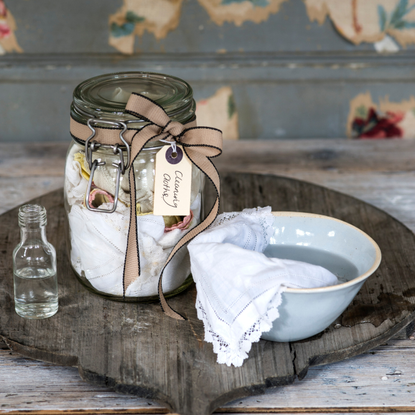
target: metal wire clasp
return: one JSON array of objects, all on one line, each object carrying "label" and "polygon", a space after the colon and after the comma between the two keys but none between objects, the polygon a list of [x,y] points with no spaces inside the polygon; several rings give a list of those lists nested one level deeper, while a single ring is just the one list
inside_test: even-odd
[{"label": "metal wire clasp", "polygon": [[[91,136],[85,141],[85,151],[86,157],[90,170],[90,176],[87,189],[85,203],[87,209],[93,212],[112,213],[116,210],[118,201],[120,183],[121,175],[125,173],[126,169],[130,166],[130,147],[123,137],[123,135],[127,129],[127,125],[122,122],[118,122],[96,119],[89,119],[87,123],[92,132]],[[111,209],[104,209],[96,208],[90,205],[89,198],[92,188],[94,174],[97,167],[106,165],[106,162],[98,158],[93,160],[92,156],[94,151],[98,150],[100,148],[111,148],[114,154],[119,154],[119,161],[114,161],[111,165],[117,169],[116,186],[113,205]],[[122,148],[118,144],[110,145],[98,143],[92,140],[96,136],[96,131],[92,124],[93,123],[98,123],[114,125],[118,127],[120,126],[123,128],[119,136],[126,148],[127,152],[127,164],[124,163],[124,157]]]}]

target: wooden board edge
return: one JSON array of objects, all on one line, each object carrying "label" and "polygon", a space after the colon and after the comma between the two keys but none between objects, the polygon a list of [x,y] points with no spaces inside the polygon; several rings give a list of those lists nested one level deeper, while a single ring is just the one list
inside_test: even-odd
[{"label": "wooden board edge", "polygon": [[112,378],[98,374],[92,371],[83,368],[81,364],[78,367],[79,374],[82,379],[92,384],[99,386],[111,387],[115,392],[125,394],[134,395],[138,397],[154,401],[161,405],[166,407],[167,412],[160,412],[163,413],[170,413],[174,405],[170,398],[153,387],[144,387],[135,385],[119,383],[118,381]]},{"label": "wooden board edge", "polygon": [[[297,408],[224,408],[218,408],[213,414],[293,414],[314,414],[319,413],[320,415],[329,414],[341,414],[345,413],[364,414],[376,414],[397,413],[401,414],[408,413],[415,413],[415,407],[399,406],[392,406],[379,407],[371,406],[369,407],[339,407],[309,408],[305,407]],[[32,410],[4,411],[0,410],[0,414],[15,415],[117,415],[121,414],[126,415],[142,414],[145,415],[162,414],[179,415],[173,414],[167,409],[159,408],[133,408],[132,409],[114,410],[110,409],[84,410]]]},{"label": "wooden board edge", "polygon": [[[313,356],[309,358],[308,364],[301,364],[298,360],[297,356],[294,357],[294,368],[299,380],[303,380],[307,374],[309,367],[318,366],[335,363],[345,360],[345,355],[356,356],[367,352],[383,343],[387,342],[389,340],[396,334],[414,321],[415,317],[415,312],[413,312],[400,322],[396,324],[388,330],[380,335],[363,344],[354,345],[337,351],[329,355]],[[295,354],[295,343],[292,343],[290,346]],[[370,323],[362,323],[365,324],[372,324]]]},{"label": "wooden board edge", "polygon": [[71,366],[76,367],[78,364],[78,358],[74,356],[64,356],[64,355],[35,348],[30,346],[26,346],[12,340],[11,340],[0,334],[0,341],[2,341],[6,344],[8,349],[12,352],[31,359],[43,361],[64,366]]},{"label": "wooden board edge", "polygon": [[[141,398],[150,399],[173,410],[177,410],[173,402],[169,402],[169,398],[154,388],[145,388],[134,385],[122,384],[111,378],[86,370],[80,365],[78,368],[81,378],[90,383],[100,386],[112,387],[116,393],[131,394]],[[293,383],[297,377],[295,374],[281,379],[266,378],[263,384],[252,385],[240,388],[219,396],[214,400],[205,404],[210,414],[225,409],[220,407],[228,402],[238,399],[264,394],[267,389],[285,386]],[[153,413],[171,413],[169,412],[150,412]]]},{"label": "wooden board edge", "polygon": [[118,415],[120,414],[127,415],[144,414],[142,415],[165,414],[171,414],[168,409],[160,408],[133,408],[131,409],[120,409],[122,410],[112,409],[107,410],[105,409],[101,409],[81,410],[83,409],[71,410],[66,409],[58,410],[28,410],[8,411],[4,411],[0,410],[0,414],[15,415]]},{"label": "wooden board edge", "polygon": [[372,406],[366,407],[327,407],[309,408],[305,407],[275,408],[218,408],[214,414],[225,413],[242,414],[246,413],[247,414],[313,414],[317,413],[322,414],[350,413],[361,414],[396,413],[415,413],[415,406],[386,406],[384,407]]},{"label": "wooden board edge", "polygon": [[219,413],[228,408],[220,408],[227,403],[235,400],[265,394],[267,389],[286,386],[292,384],[296,380],[297,376],[295,374],[291,376],[287,376],[283,378],[266,378],[265,383],[261,384],[253,385],[248,386],[237,389],[220,396],[212,402],[210,406],[212,414]]}]

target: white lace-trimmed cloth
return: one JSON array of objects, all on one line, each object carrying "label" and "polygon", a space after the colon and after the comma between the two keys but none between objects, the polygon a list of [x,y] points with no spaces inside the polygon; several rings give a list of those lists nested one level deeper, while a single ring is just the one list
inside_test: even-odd
[{"label": "white lace-trimmed cloth", "polygon": [[253,342],[258,342],[263,332],[271,330],[273,320],[279,317],[278,308],[282,301],[281,294],[287,287],[296,288],[310,288],[334,285],[338,283],[337,277],[327,270],[321,267],[297,261],[268,258],[262,253],[267,246],[274,231],[273,226],[274,218],[269,207],[264,208],[246,209],[241,212],[226,213],[219,215],[211,227],[200,234],[188,245],[191,261],[191,271],[197,287],[196,307],[199,319],[203,320],[205,331],[205,340],[213,344],[213,349],[217,356],[217,361],[228,365],[241,366],[251,348]]}]

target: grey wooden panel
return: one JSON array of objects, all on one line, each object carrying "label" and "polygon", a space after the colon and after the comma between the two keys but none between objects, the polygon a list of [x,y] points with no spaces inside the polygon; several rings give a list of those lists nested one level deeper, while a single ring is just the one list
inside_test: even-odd
[{"label": "grey wooden panel", "polygon": [[388,94],[392,102],[410,98],[415,76],[414,57],[409,51],[392,58],[377,58],[372,55],[363,58],[356,54],[350,59],[341,56],[307,56],[252,55],[252,59],[247,61],[236,55],[231,58],[213,59],[207,63],[202,56],[196,55],[169,60],[159,55],[155,57],[146,55],[141,58],[125,58],[115,61],[106,56],[86,57],[82,55],[52,57],[38,56],[6,56],[0,59],[0,111],[2,123],[0,141],[41,141],[68,140],[69,107],[73,89],[80,82],[89,77],[104,73],[131,70],[141,70],[167,73],[184,78],[193,86],[196,100],[212,96],[220,86],[231,86],[239,115],[240,138],[296,138],[301,137],[316,138],[345,137],[350,101],[362,92],[370,91],[375,102]]}]

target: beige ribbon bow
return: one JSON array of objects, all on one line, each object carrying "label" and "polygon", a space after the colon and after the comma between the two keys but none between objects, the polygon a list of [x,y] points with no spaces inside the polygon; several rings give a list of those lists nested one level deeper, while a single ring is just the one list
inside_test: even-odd
[{"label": "beige ribbon bow", "polygon": [[[162,278],[164,270],[176,253],[197,235],[208,227],[215,219],[219,211],[220,187],[219,174],[210,159],[219,156],[222,151],[222,132],[218,129],[207,127],[194,127],[194,122],[186,125],[171,120],[162,107],[147,97],[136,93],[132,93],[126,105],[126,112],[150,123],[138,130],[129,129],[122,135],[131,148],[130,167],[148,141],[161,140],[174,141],[181,145],[188,158],[207,176],[214,187],[217,195],[214,205],[205,219],[180,239],[171,252],[160,274],[158,286],[158,290],[161,306],[164,312],[169,316],[179,320],[184,320],[183,316],[174,311],[168,304],[162,292]],[[124,294],[126,289],[140,274],[140,265],[137,230],[137,220],[135,209],[136,190],[134,169],[130,168],[129,176],[130,190],[130,219],[126,252],[123,275],[123,286]],[[96,127],[94,141],[101,144],[123,144],[120,138],[120,128],[104,128]],[[70,130],[73,137],[78,141],[85,142],[91,134],[90,128],[86,125],[79,123],[71,118]]]}]

